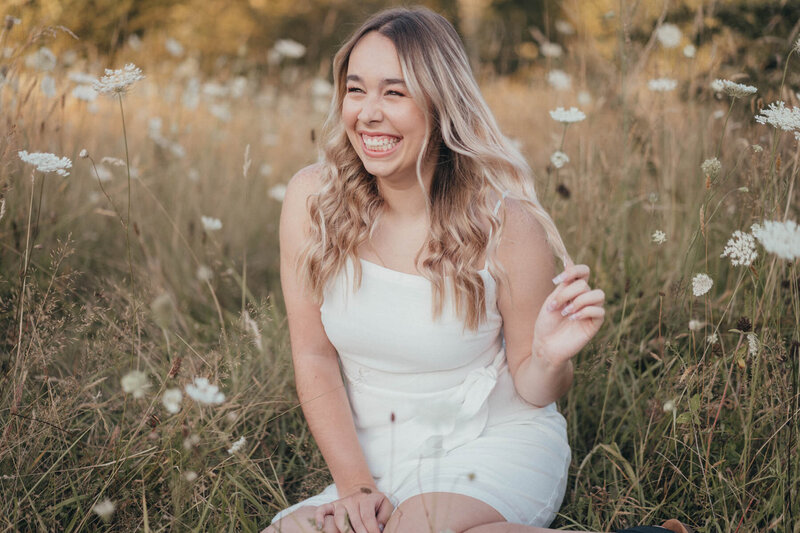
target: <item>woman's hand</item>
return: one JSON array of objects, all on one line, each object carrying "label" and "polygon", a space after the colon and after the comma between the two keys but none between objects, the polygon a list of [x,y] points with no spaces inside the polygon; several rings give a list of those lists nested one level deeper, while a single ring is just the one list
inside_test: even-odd
[{"label": "woman's hand", "polygon": [[604,320],[605,311],[603,305],[605,294],[601,289],[592,290],[587,281],[590,271],[588,265],[570,265],[552,281],[558,285],[545,301],[539,313],[534,327],[533,352],[551,364],[558,365],[565,363],[581,350],[598,331]]},{"label": "woman's hand", "polygon": [[326,515],[333,515],[335,524],[339,532],[344,533],[348,532],[363,533],[381,533],[391,514],[394,507],[387,497],[375,487],[362,486],[346,496],[332,503],[319,506],[316,511],[315,520],[318,527],[322,527]]}]

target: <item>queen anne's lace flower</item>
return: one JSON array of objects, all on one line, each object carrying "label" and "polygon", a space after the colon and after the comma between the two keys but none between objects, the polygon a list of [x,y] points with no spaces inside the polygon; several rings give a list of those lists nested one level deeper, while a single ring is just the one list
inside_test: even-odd
[{"label": "queen anne's lace flower", "polygon": [[773,221],[764,221],[763,224],[754,224],[751,228],[751,232],[761,243],[768,252],[773,253],[784,259],[791,260],[800,257],[800,227],[793,221],[789,220],[785,222]]},{"label": "queen anne's lace flower", "polygon": [[23,162],[34,165],[39,172],[46,173],[55,172],[62,176],[68,176],[70,172],[66,171],[72,167],[72,162],[69,158],[65,157],[60,158],[51,153],[38,153],[40,152],[29,153],[26,151],[19,151],[18,155]]},{"label": "queen anne's lace flower", "polygon": [[663,231],[659,230],[655,230],[657,231],[654,231],[651,237],[652,241],[658,245],[660,245],[667,241],[666,235]]},{"label": "queen anne's lace flower", "polygon": [[572,107],[567,110],[561,107],[559,107],[554,110],[549,111],[551,118],[561,123],[570,123],[579,122],[585,120],[586,115],[576,107]]},{"label": "queen anne's lace flower", "polygon": [[132,394],[134,398],[138,399],[144,396],[151,385],[145,373],[134,369],[121,378],[121,385],[124,392]]},{"label": "queen anne's lace flower", "polygon": [[231,455],[241,450],[241,449],[245,444],[247,439],[243,436],[236,441],[235,441],[227,451]]},{"label": "queen anne's lace flower", "polygon": [[769,104],[768,108],[761,110],[759,115],[755,116],[756,121],[761,124],[768,124],[776,128],[786,131],[800,130],[800,108],[795,107],[787,108],[782,100]]},{"label": "queen anne's lace flower", "polygon": [[271,198],[277,201],[281,202],[284,200],[286,192],[286,184],[276,184],[269,189],[268,193]]},{"label": "queen anne's lace flower", "polygon": [[551,155],[550,160],[553,166],[557,169],[562,168],[565,164],[569,162],[569,157],[564,152],[560,151],[556,151]]},{"label": "queen anne's lace flower", "polygon": [[552,58],[559,57],[563,54],[563,50],[560,44],[549,42],[543,42],[540,47],[540,52],[542,56]]},{"label": "queen anne's lace flower", "polygon": [[94,82],[93,87],[98,93],[113,95],[126,93],[134,83],[145,78],[141,70],[133,64],[131,63],[125,65],[123,69],[113,70],[109,69],[105,69],[105,76]]},{"label": "queen anne's lace flower", "polygon": [[96,514],[102,519],[105,520],[109,519],[115,510],[115,505],[110,499],[106,498],[99,502],[92,507],[92,511]]},{"label": "queen anne's lace flower", "polygon": [[693,294],[696,296],[701,296],[707,293],[711,288],[713,284],[713,280],[706,274],[702,273],[698,273],[693,277],[692,282]]},{"label": "queen anne's lace flower", "polygon": [[758,89],[755,87],[736,83],[726,79],[716,79],[712,85],[718,92],[724,92],[728,95],[734,98],[743,98],[756,93]]},{"label": "queen anne's lace flower", "polygon": [[694,58],[696,54],[696,48],[695,46],[691,44],[687,44],[683,49],[683,55],[688,58]]},{"label": "queen anne's lace flower", "polygon": [[688,326],[691,331],[697,331],[701,329],[703,327],[704,323],[695,319],[691,319],[689,322]]},{"label": "queen anne's lace flower", "polygon": [[181,404],[183,396],[181,389],[178,388],[166,389],[162,396],[162,403],[167,411],[172,414],[175,414],[179,412],[181,408]]},{"label": "queen anne's lace flower", "polygon": [[706,342],[709,344],[716,344],[718,341],[718,336],[716,332],[711,334],[706,337]]},{"label": "queen anne's lace flower", "polygon": [[660,78],[654,79],[648,81],[648,87],[651,91],[658,92],[668,92],[674,90],[677,86],[677,81],[673,79],[667,78]]},{"label": "queen anne's lace flower", "polygon": [[757,257],[756,245],[753,235],[736,230],[728,241],[724,250],[720,257],[730,257],[732,266],[750,266]]},{"label": "queen anne's lace flower", "polygon": [[559,91],[569,90],[571,87],[571,77],[565,72],[558,69],[554,69],[549,71],[546,78],[548,83],[555,89]]},{"label": "queen anne's lace flower", "polygon": [[212,217],[202,216],[201,218],[202,224],[206,232],[216,231],[222,228],[222,222],[218,219]]},{"label": "queen anne's lace flower", "polygon": [[656,38],[663,47],[669,49],[679,46],[682,36],[681,30],[674,24],[668,23],[663,23],[656,31]]},{"label": "queen anne's lace flower", "polygon": [[701,169],[704,175],[712,179],[716,179],[721,171],[722,167],[721,163],[716,157],[705,160],[702,164]]},{"label": "queen anne's lace flower", "polygon": [[187,385],[185,389],[188,396],[199,403],[210,404],[220,404],[225,401],[225,397],[224,393],[220,392],[217,386],[210,384],[207,378],[201,377],[194,378],[193,384]]},{"label": "queen anne's lace flower", "polygon": [[306,47],[300,43],[290,39],[280,39],[274,44],[273,49],[280,57],[295,59],[302,58],[306,52]]}]

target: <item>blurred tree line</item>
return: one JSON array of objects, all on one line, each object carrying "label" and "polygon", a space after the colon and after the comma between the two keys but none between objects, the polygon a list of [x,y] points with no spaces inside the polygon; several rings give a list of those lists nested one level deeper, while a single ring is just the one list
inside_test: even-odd
[{"label": "blurred tree line", "polygon": [[[4,0],[1,14],[21,18],[25,25],[64,25],[76,34],[88,55],[109,56],[111,65],[132,36],[147,41],[163,42],[169,37],[181,43],[206,71],[213,70],[219,57],[239,58],[240,68],[266,68],[270,49],[278,39],[291,39],[306,46],[306,53],[300,63],[326,76],[330,57],[347,36],[369,15],[385,7],[410,4],[397,0]],[[558,42],[573,39],[572,35],[592,39],[598,52],[610,59],[615,54],[621,39],[646,42],[659,18],[679,25],[690,43],[700,46],[717,38],[722,43],[720,50],[729,61],[738,61],[750,45],[772,45],[777,40],[795,38],[800,28],[800,0],[673,0],[669,1],[603,0],[584,2],[577,0],[416,0],[447,17],[462,34],[473,59],[501,74],[513,73],[527,60],[534,59],[543,41]],[[168,54],[163,46],[148,48],[148,58],[157,61]],[[574,30],[573,34],[555,31],[555,21],[566,21]],[[780,59],[776,53],[771,65],[752,65],[753,69],[777,67]],[[619,34],[624,25],[626,34]]]}]

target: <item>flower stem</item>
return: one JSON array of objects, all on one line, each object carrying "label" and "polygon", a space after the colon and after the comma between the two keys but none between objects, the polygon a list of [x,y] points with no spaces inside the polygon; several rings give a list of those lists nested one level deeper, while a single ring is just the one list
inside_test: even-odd
[{"label": "flower stem", "polygon": [[[127,193],[128,197],[127,208],[126,239],[126,244],[130,275],[131,297],[131,303],[133,318],[138,327],[138,320],[136,304],[135,286],[135,282],[131,252],[130,237],[131,211],[131,185],[130,162],[126,128],[124,113],[122,102],[122,94],[120,93],[118,97],[122,121],[123,135],[126,158],[127,181],[128,187]],[[135,349],[136,331],[138,328],[132,329],[131,356],[135,355],[136,351]]]},{"label": "flower stem", "polygon": [[736,98],[732,97],[728,112],[727,112],[718,144],[715,154],[715,158],[719,158],[721,148],[725,134],[728,121],[732,111],[733,106],[735,102]]}]

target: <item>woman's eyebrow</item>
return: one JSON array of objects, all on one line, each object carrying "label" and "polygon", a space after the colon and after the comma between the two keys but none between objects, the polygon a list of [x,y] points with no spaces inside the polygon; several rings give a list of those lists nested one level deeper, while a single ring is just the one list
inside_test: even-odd
[{"label": "woman's eyebrow", "polygon": [[[380,85],[405,85],[405,81],[401,78],[386,78],[380,81]],[[351,74],[346,77],[346,81],[353,81],[363,83],[363,81],[359,75]]]}]

